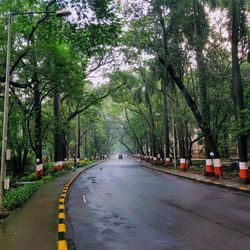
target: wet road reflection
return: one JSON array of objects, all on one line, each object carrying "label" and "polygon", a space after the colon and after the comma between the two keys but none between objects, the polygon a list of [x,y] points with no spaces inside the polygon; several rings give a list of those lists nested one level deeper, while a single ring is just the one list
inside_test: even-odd
[{"label": "wet road reflection", "polygon": [[69,241],[70,249],[84,249],[88,250],[97,249],[131,250],[160,249],[247,249],[250,244],[250,204],[248,195],[239,195],[227,190],[201,184],[152,171],[139,166],[137,162],[130,159],[111,159],[91,169],[79,176],[70,190],[67,205],[67,237]]}]

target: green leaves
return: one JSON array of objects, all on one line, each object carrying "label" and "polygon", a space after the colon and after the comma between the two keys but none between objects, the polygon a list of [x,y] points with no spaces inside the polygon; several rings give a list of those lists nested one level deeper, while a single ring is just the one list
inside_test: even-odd
[{"label": "green leaves", "polygon": [[22,186],[18,188],[14,188],[8,191],[5,196],[4,201],[4,208],[9,211],[15,209],[13,208],[20,207],[26,201],[27,201],[30,197],[38,188],[40,184],[38,183],[33,183],[35,184],[30,184]]}]

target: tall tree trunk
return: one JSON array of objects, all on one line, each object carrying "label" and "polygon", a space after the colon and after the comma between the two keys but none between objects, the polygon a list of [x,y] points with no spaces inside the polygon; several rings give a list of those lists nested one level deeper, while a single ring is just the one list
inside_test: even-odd
[{"label": "tall tree trunk", "polygon": [[55,120],[54,135],[54,161],[56,162],[64,160],[63,155],[62,149],[63,149],[62,141],[63,141],[61,130],[61,111],[60,113],[61,108],[61,104],[59,92],[56,88],[54,91],[54,116]]},{"label": "tall tree trunk", "polygon": [[[206,79],[207,79],[206,74],[206,68],[205,61],[203,53],[204,44],[203,40],[204,38],[204,34],[202,34],[199,28],[199,19],[197,5],[197,0],[193,0],[193,9],[195,37],[195,47],[197,66],[198,75],[199,83],[199,92],[200,98],[201,116],[202,114],[204,120],[209,128],[210,126],[210,106],[208,102],[207,86]],[[205,151],[206,159],[210,159],[211,158],[209,150],[206,139],[205,141]]]},{"label": "tall tree trunk", "polygon": [[[244,127],[244,121],[240,113],[244,108],[243,86],[242,85],[239,60],[238,55],[238,49],[239,39],[240,25],[241,11],[240,4],[237,0],[232,0],[231,5],[231,42],[232,64],[232,92],[234,108],[235,117],[236,121],[239,121]],[[247,135],[241,135],[238,140],[239,157],[240,165],[242,164],[245,165],[248,159],[247,154]],[[243,165],[243,169],[240,169],[240,179],[245,182],[249,182],[247,167]],[[241,177],[241,172],[244,173]]]},{"label": "tall tree trunk", "polygon": [[77,119],[76,124],[77,124],[76,129],[76,157],[79,158],[80,158],[80,136],[81,138],[80,134],[80,130],[81,132],[80,127],[80,114],[77,115]]},{"label": "tall tree trunk", "polygon": [[88,151],[88,147],[87,140],[88,133],[87,129],[85,134],[84,141],[84,147],[85,157],[89,158],[87,157],[89,157]]},{"label": "tall tree trunk", "polygon": [[129,128],[130,128],[135,139],[135,140],[137,147],[135,147],[134,146],[135,150],[133,151],[138,152],[136,149],[138,147],[139,151],[141,155],[144,155],[143,146],[144,145],[141,145],[140,141],[137,136],[133,128],[132,127],[131,125],[130,127],[130,123],[128,115],[127,107],[125,107],[125,116],[128,123]]},{"label": "tall tree trunk", "polygon": [[[167,97],[164,92],[163,95],[164,111],[164,143],[165,144],[164,147],[165,148],[164,153],[165,153],[164,156],[165,158],[169,158],[170,154],[170,150],[169,133],[169,129],[168,114],[169,116],[168,110],[168,106]],[[164,82],[162,80],[162,91],[163,89],[165,93],[166,89]]]},{"label": "tall tree trunk", "polygon": [[179,122],[181,121],[178,121],[177,128],[178,137],[179,153],[179,157],[184,159],[186,158],[185,151],[185,145],[184,136],[183,125]]},{"label": "tall tree trunk", "polygon": [[[36,53],[34,53],[32,57],[33,70],[32,81],[32,82],[34,86],[33,92],[34,98],[34,105],[33,107],[35,119],[35,132],[34,145],[36,160],[37,163],[42,163],[42,122],[41,103],[41,96],[38,77],[37,72],[37,64]],[[34,46],[34,42],[32,39],[32,43]]]},{"label": "tall tree trunk", "polygon": [[197,106],[195,102],[188,91],[182,80],[177,76],[175,71],[172,65],[171,64],[167,64],[165,60],[167,58],[168,54],[168,47],[167,42],[168,38],[164,19],[162,15],[162,12],[158,5],[157,7],[157,11],[161,26],[163,34],[162,38],[164,46],[165,57],[163,60],[161,56],[159,56],[159,58],[160,62],[167,67],[166,68],[166,69],[169,73],[173,81],[174,81],[186,100],[187,103],[193,113],[196,120],[200,128],[204,135],[205,140],[206,140],[209,151],[214,153],[214,158],[219,158],[219,154],[210,129],[206,122],[199,111]]},{"label": "tall tree trunk", "polygon": [[[210,129],[207,125],[198,109],[198,108],[195,102],[192,98],[190,94],[184,84],[182,80],[177,76],[176,75],[172,65],[167,65],[167,69],[170,75],[174,81],[186,100],[186,101],[192,112],[200,128],[203,133],[208,145],[209,151],[214,153],[214,158],[219,158],[219,154],[215,143],[213,139],[212,134]],[[162,63],[165,64],[165,62]]]},{"label": "tall tree trunk", "polygon": [[150,119],[150,127],[151,125],[150,131],[151,147],[152,156],[155,157],[157,156],[157,141],[155,131],[154,114],[153,115],[152,107],[148,90],[148,88],[146,85],[145,92],[146,102],[148,107]]},{"label": "tall tree trunk", "polygon": [[42,163],[42,123],[41,119],[42,119],[41,109],[40,92],[36,74],[35,73],[33,80],[34,83],[36,84],[34,88],[34,105],[35,123],[35,144],[34,142],[35,148],[36,162],[38,163]]}]

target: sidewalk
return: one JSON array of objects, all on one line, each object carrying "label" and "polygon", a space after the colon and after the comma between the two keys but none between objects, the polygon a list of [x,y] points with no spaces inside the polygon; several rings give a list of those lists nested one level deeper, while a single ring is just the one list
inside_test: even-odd
[{"label": "sidewalk", "polygon": [[58,211],[59,197],[66,183],[72,179],[76,175],[83,170],[95,166],[100,162],[89,165],[87,168],[78,168],[75,172],[72,170],[68,173],[62,176],[58,177],[54,180],[40,187],[37,191],[24,205],[21,209],[17,209],[10,214],[9,217],[4,220],[0,226],[0,249],[9,250],[50,250],[57,249],[57,225]]},{"label": "sidewalk", "polygon": [[166,167],[161,167],[153,165],[149,163],[138,160],[137,160],[142,166],[148,168],[152,169],[169,174],[183,178],[189,179],[197,182],[204,183],[210,185],[218,186],[224,188],[250,193],[250,185],[248,184],[241,184],[237,181],[228,179],[219,179],[212,177],[205,177],[204,175],[187,172],[183,172],[179,170],[171,169],[170,169]]}]

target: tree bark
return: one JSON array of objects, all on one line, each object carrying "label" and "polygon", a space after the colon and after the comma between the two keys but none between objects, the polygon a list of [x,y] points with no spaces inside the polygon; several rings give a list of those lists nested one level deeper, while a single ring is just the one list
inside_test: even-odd
[{"label": "tree bark", "polygon": [[[197,66],[198,75],[199,83],[199,90],[200,100],[201,114],[203,118],[207,125],[208,126],[210,127],[210,106],[208,102],[207,86],[206,79],[206,72],[205,61],[204,56],[202,51],[204,46],[203,39],[204,34],[202,34],[199,28],[199,20],[197,6],[197,0],[193,0],[193,13],[194,19],[195,41],[195,47]],[[205,142],[205,151],[206,159],[212,158],[211,157],[209,153],[209,150],[206,139]]]},{"label": "tree bark", "polygon": [[41,119],[42,119],[41,109],[40,94],[39,85],[37,82],[37,77],[35,73],[33,80],[33,81],[36,85],[34,88],[34,105],[35,123],[35,144],[34,142],[35,148],[36,162],[38,163],[42,163],[42,123]]},{"label": "tree bark", "polygon": [[63,139],[62,137],[60,124],[61,122],[61,111],[60,113],[61,107],[60,96],[58,91],[57,88],[54,91],[54,119],[55,124],[54,131],[54,160],[55,162],[64,160],[63,157],[63,151],[62,153],[63,145]]},{"label": "tree bark", "polygon": [[[200,128],[204,135],[205,140],[206,140],[209,151],[214,153],[214,158],[219,158],[219,154],[210,129],[206,122],[203,118],[197,107],[196,103],[191,96],[183,82],[176,74],[174,69],[172,65],[165,62],[165,60],[161,58],[159,54],[159,59],[162,64],[166,66],[166,69],[169,73],[173,81],[174,81],[186,100],[186,101],[194,115],[195,118]],[[167,30],[166,30],[164,18],[163,18],[161,9],[157,5],[157,13],[160,20],[160,23],[162,30],[163,35],[162,36],[164,50],[165,58],[166,59],[168,55],[168,47],[167,42],[168,38],[167,35]]]},{"label": "tree bark", "polygon": [[[167,97],[163,92],[162,96],[163,94],[164,111],[164,141],[165,153],[164,157],[167,158],[169,158],[170,154],[170,150],[169,133],[169,129],[168,114],[169,116],[168,110],[168,106]],[[164,93],[166,89],[164,82],[162,80],[162,87]]]},{"label": "tree bark", "polygon": [[145,90],[145,94],[146,102],[148,107],[150,119],[149,118],[151,127],[150,133],[151,149],[152,156],[155,157],[157,156],[157,142],[155,132],[155,128],[154,117],[152,109],[152,107],[149,94],[147,84]]},{"label": "tree bark", "polygon": [[[243,89],[241,77],[239,60],[238,55],[239,34],[240,24],[240,14],[241,16],[240,9],[237,2],[238,1],[232,0],[231,7],[231,33],[232,31],[231,38],[231,42],[232,64],[232,92],[234,109],[235,117],[236,121],[241,121],[239,122],[243,125],[244,121],[241,116],[240,112],[244,109],[244,102]],[[239,158],[240,162],[247,162],[247,136],[245,135],[240,135],[239,139],[238,140]]]},{"label": "tree bark", "polygon": [[76,131],[76,154],[77,158],[80,158],[80,137],[81,139],[80,133],[81,129],[80,131],[80,114],[77,115],[77,120],[76,124],[77,122]]},{"label": "tree bark", "polygon": [[[136,144],[138,147],[139,151],[141,155],[144,155],[143,146],[141,145],[139,140],[133,128],[132,127],[131,125],[130,128],[135,139]],[[125,109],[125,116],[129,126],[130,121],[129,123],[129,120],[127,108],[126,106]],[[135,151],[137,151],[136,149]]]},{"label": "tree bark", "polygon": [[188,91],[183,82],[179,77],[177,77],[173,68],[170,64],[167,66],[167,70],[181,92],[186,100],[186,101],[192,112],[200,128],[204,135],[204,137],[207,142],[208,147],[210,152],[213,152],[215,158],[220,158],[217,149],[216,145],[213,139],[211,131],[208,125],[207,125],[198,109],[198,108],[195,102]]}]

